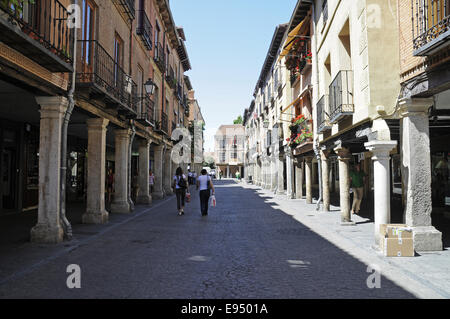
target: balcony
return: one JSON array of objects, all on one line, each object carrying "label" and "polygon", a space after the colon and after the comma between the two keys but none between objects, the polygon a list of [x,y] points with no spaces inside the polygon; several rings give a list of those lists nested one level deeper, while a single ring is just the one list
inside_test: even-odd
[{"label": "balcony", "polygon": [[152,48],[152,41],[153,29],[149,19],[145,11],[143,10],[138,10],[138,22],[136,32],[136,34],[140,36],[143,43],[147,50],[151,50]]},{"label": "balcony", "polygon": [[170,66],[168,74],[166,74],[166,80],[170,88],[172,88],[174,91],[176,88],[177,82],[175,78],[174,72],[172,68]]},{"label": "balcony", "polygon": [[413,16],[412,22],[413,28],[413,40],[414,56],[428,56],[450,45],[449,39],[450,37],[450,10],[448,0],[430,0],[416,1],[412,0],[411,5]]},{"label": "balcony", "polygon": [[324,95],[319,101],[317,104],[317,117],[318,129],[318,133],[322,133],[332,128],[332,127],[329,121],[329,97],[328,95]]},{"label": "balcony", "polygon": [[88,41],[80,40],[78,44],[82,47],[82,52],[87,52],[85,56],[81,58],[77,61],[77,72],[76,76],[77,86],[80,90],[84,90],[88,92],[90,98],[104,102],[107,108],[117,108],[120,115],[124,115],[128,118],[135,118],[137,114],[137,106],[138,100],[136,99],[137,87],[136,83],[131,79],[98,42],[94,40]]},{"label": "balcony", "polygon": [[164,73],[166,68],[165,67],[165,54],[162,46],[160,43],[156,43],[158,44],[155,44],[154,56],[154,60],[160,70],[161,73]]},{"label": "balcony", "polygon": [[69,28],[66,22],[69,13],[63,5],[57,0],[35,0],[33,4],[27,2],[17,1],[19,4],[15,5],[13,0],[0,0],[0,27],[1,41],[52,72],[73,72],[73,29]]},{"label": "balcony", "polygon": [[336,123],[346,116],[353,115],[354,111],[353,96],[353,71],[349,70],[344,70],[339,72],[331,84],[329,88],[329,93],[330,117],[330,123],[332,124]]},{"label": "balcony", "polygon": [[140,123],[147,127],[154,126],[155,123],[154,118],[154,102],[147,96],[149,95],[145,95],[141,97],[138,97],[140,105],[140,112],[139,112],[136,120]]},{"label": "balcony", "polygon": [[123,8],[124,12],[130,18],[128,19],[134,20],[135,16],[135,0],[116,0],[117,3]]},{"label": "balcony", "polygon": [[168,134],[168,117],[166,113],[162,112],[161,115],[160,120],[161,121],[157,122],[156,128],[159,133]]}]

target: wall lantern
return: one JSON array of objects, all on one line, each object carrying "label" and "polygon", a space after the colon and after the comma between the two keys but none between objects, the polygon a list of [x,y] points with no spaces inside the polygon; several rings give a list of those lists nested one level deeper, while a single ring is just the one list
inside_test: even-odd
[{"label": "wall lantern", "polygon": [[144,85],[145,89],[147,94],[152,95],[154,94],[155,86],[154,82],[149,78],[145,84]]}]

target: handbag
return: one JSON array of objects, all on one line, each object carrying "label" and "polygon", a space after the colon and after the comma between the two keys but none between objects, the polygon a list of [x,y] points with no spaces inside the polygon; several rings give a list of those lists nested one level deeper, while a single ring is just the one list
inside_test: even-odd
[{"label": "handbag", "polygon": [[216,207],[216,199],[214,195],[213,194],[210,198],[210,207]]},{"label": "handbag", "polygon": [[187,192],[185,198],[186,202],[190,202],[191,198],[191,195],[188,191],[188,194]]}]

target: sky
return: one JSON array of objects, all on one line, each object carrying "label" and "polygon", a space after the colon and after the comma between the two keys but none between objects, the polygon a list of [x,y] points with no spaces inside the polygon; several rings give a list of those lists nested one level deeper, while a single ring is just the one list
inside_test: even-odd
[{"label": "sky", "polygon": [[277,25],[289,22],[297,0],[170,0],[170,5],[176,25],[184,28],[186,39],[186,45],[192,69],[186,73],[190,78],[197,99],[206,123],[205,140],[205,152],[214,151],[214,136],[219,126],[225,124],[230,124],[249,107],[253,97],[253,93],[269,48],[275,29]]}]

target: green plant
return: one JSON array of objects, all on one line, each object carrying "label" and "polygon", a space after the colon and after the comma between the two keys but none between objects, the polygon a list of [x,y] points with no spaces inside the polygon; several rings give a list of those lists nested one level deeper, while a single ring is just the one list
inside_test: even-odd
[{"label": "green plant", "polygon": [[35,0],[0,0],[0,3],[1,7],[6,8],[7,8],[12,12],[10,13],[15,13],[21,15],[23,11],[23,5],[27,3],[30,4],[35,4]]}]

